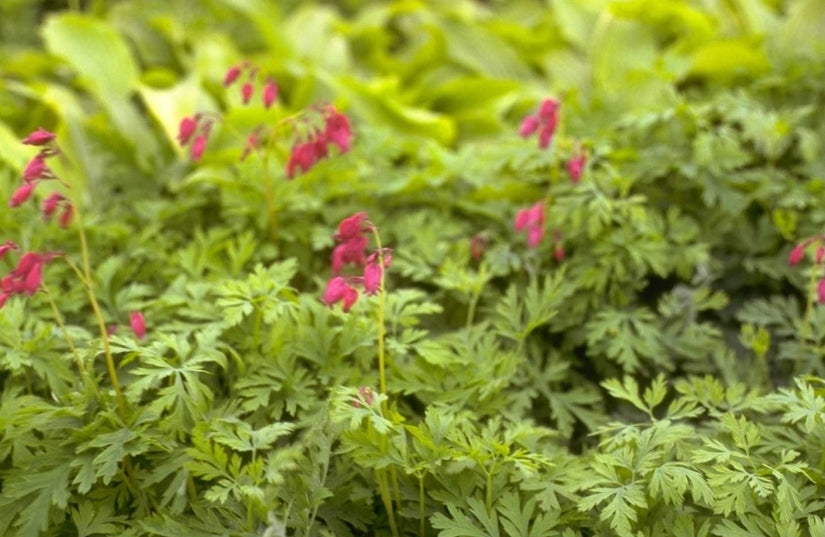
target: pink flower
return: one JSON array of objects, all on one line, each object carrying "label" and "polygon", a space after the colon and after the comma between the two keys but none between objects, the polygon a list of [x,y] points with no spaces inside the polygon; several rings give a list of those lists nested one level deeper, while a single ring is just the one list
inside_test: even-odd
[{"label": "pink flower", "polygon": [[559,101],[552,98],[546,98],[541,104],[538,113],[528,116],[523,120],[519,130],[521,136],[526,138],[538,131],[539,134],[538,139],[539,147],[543,149],[547,148],[551,143],[558,124],[558,112],[560,105]]},{"label": "pink flower", "polygon": [[336,145],[341,153],[345,153],[349,151],[351,144],[352,132],[350,123],[347,117],[341,113],[333,106],[329,106],[326,115],[326,121],[324,133],[327,140]]},{"label": "pink flower", "polygon": [[519,130],[520,135],[525,138],[529,137],[537,131],[539,126],[539,119],[535,116],[530,115],[526,117],[523,121]]},{"label": "pink flower", "polygon": [[45,130],[39,127],[37,130],[31,133],[25,138],[23,139],[22,143],[26,145],[39,146],[45,145],[55,139],[56,135],[54,133]]},{"label": "pink flower", "polygon": [[9,203],[9,207],[16,207],[20,205],[29,199],[37,183],[30,182],[32,183],[25,183],[17,188],[10,198]]},{"label": "pink flower", "polygon": [[229,87],[239,76],[241,73],[241,65],[236,64],[229,68],[226,73],[224,79],[223,83],[225,87]]},{"label": "pink flower", "polygon": [[329,280],[321,300],[328,306],[332,307],[336,303],[340,301],[343,302],[343,311],[347,313],[358,299],[358,291],[353,287],[341,276],[337,276]]},{"label": "pink flower", "polygon": [[306,173],[317,161],[317,149],[312,141],[294,145],[287,163],[287,178],[292,179],[295,174],[296,168],[300,168],[302,173]]},{"label": "pink flower", "polygon": [[543,226],[531,226],[527,231],[527,243],[528,247],[533,248],[537,247],[540,243],[544,235],[544,230]]},{"label": "pink flower", "polygon": [[542,149],[546,149],[550,144],[552,140],[554,133],[554,129],[545,127],[540,130],[539,135],[539,147]]},{"label": "pink flower", "polygon": [[470,242],[470,251],[472,259],[476,261],[480,260],[487,248],[488,242],[486,238],[481,234],[476,234],[471,237]]},{"label": "pink flower", "polygon": [[193,142],[190,150],[191,154],[192,161],[198,161],[201,157],[205,149],[206,141],[206,135],[202,134],[196,137]]},{"label": "pink flower", "polygon": [[521,231],[526,230],[527,234],[527,243],[530,248],[537,247],[541,241],[544,235],[544,224],[545,220],[544,209],[544,201],[539,201],[529,208],[518,211],[514,223],[514,231]]},{"label": "pink flower", "polygon": [[4,306],[10,296],[10,294],[6,293],[0,293],[0,310]]},{"label": "pink flower", "polygon": [[340,222],[335,236],[333,237],[337,240],[348,240],[361,235],[369,230],[361,225],[368,220],[368,216],[366,212],[358,212],[344,219]]},{"label": "pink flower", "polygon": [[363,278],[364,287],[365,293],[371,295],[376,293],[380,290],[382,275],[383,277],[383,267],[378,263],[374,261],[368,263],[365,267]]},{"label": "pink flower", "polygon": [[263,93],[262,97],[265,108],[269,109],[272,105],[277,99],[278,93],[278,86],[272,79],[268,79],[264,87]]},{"label": "pink flower", "polygon": [[58,224],[63,228],[68,228],[71,223],[73,216],[73,207],[70,203],[66,203],[62,211],[58,220]]},{"label": "pink flower", "polygon": [[818,302],[821,304],[825,304],[825,277],[819,280],[817,287],[817,292]]},{"label": "pink flower", "polygon": [[144,315],[140,312],[134,311],[130,313],[130,326],[135,336],[139,339],[143,339],[146,334],[146,327]]},{"label": "pink flower", "polygon": [[804,242],[797,245],[790,253],[789,257],[788,262],[790,266],[796,266],[804,257],[806,244],[808,243]]},{"label": "pink flower", "polygon": [[192,117],[184,117],[179,124],[179,132],[177,136],[178,141],[181,146],[185,146],[190,140],[197,128],[200,116],[196,115]]},{"label": "pink flower", "polygon": [[257,133],[253,131],[247,138],[240,160],[243,161],[249,156],[249,154],[260,146],[260,140]]},{"label": "pink flower", "polygon": [[334,274],[339,274],[343,267],[348,264],[352,264],[358,266],[364,266],[366,262],[365,250],[368,244],[368,238],[361,236],[357,236],[348,239],[337,245],[333,250],[331,257],[331,267]]},{"label": "pink flower", "polygon": [[46,197],[43,202],[41,208],[41,212],[44,219],[49,219],[57,209],[60,202],[65,199],[63,195],[58,192],[53,192]]},{"label": "pink flower", "polygon": [[4,243],[5,244],[0,245],[0,260],[11,250],[16,250],[18,247],[14,242],[9,240]]},{"label": "pink flower", "polygon": [[36,261],[28,271],[23,279],[23,293],[29,296],[33,295],[37,290],[42,282],[43,271],[42,273],[43,265],[43,261]]},{"label": "pink flower", "polygon": [[570,158],[567,163],[566,168],[573,183],[578,183],[584,169],[587,159],[586,153],[581,152]]},{"label": "pink flower", "polygon": [[27,182],[33,182],[39,179],[49,176],[50,174],[49,170],[45,163],[45,153],[40,153],[32,158],[26,166],[23,173],[23,179]]},{"label": "pink flower", "polygon": [[241,90],[242,101],[245,105],[249,103],[254,91],[254,87],[251,82],[247,82],[242,85]]},{"label": "pink flower", "polygon": [[[364,403],[368,406],[371,406],[374,400],[374,392],[370,387],[362,386],[358,390],[359,396]],[[352,402],[354,408],[360,408],[361,402],[357,399]]]}]

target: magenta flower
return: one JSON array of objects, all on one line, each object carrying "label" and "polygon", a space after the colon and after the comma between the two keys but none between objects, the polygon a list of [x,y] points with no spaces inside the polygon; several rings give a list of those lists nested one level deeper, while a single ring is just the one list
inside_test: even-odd
[{"label": "magenta flower", "polygon": [[17,188],[10,198],[9,203],[9,207],[16,207],[20,205],[29,199],[33,192],[36,185],[36,183],[32,182],[27,182]]},{"label": "magenta flower", "polygon": [[573,183],[578,183],[583,172],[587,159],[586,153],[580,152],[569,159],[566,166],[569,175]]},{"label": "magenta flower", "polygon": [[473,235],[470,239],[470,253],[473,260],[478,261],[481,259],[488,246],[488,241],[486,237],[480,233]]},{"label": "magenta flower", "polygon": [[545,220],[544,207],[544,201],[539,201],[529,208],[519,210],[514,221],[514,231],[526,231],[527,235],[527,243],[529,247],[533,248],[539,245],[544,235],[544,224]]},{"label": "magenta flower", "polygon": [[341,113],[333,106],[328,106],[325,117],[326,121],[324,133],[327,140],[336,145],[341,153],[345,153],[349,151],[351,144],[352,132],[350,123],[347,117]]},{"label": "magenta flower", "polygon": [[146,325],[144,315],[140,312],[134,311],[130,313],[130,327],[136,338],[141,340],[145,337],[146,333]]},{"label": "magenta flower", "polygon": [[54,133],[45,130],[39,127],[37,130],[29,134],[27,137],[23,139],[22,143],[26,145],[38,146],[42,146],[47,144],[55,139],[56,135]]},{"label": "magenta flower", "polygon": [[24,169],[23,176],[24,181],[30,183],[43,178],[49,177],[51,174],[45,162],[46,155],[41,152],[30,160]]},{"label": "magenta flower", "polygon": [[238,78],[241,73],[241,65],[236,64],[229,68],[226,73],[224,78],[223,85],[228,88]]},{"label": "magenta flower", "polygon": [[825,304],[825,278],[823,278],[818,281],[817,290],[817,296],[819,304]]},{"label": "magenta flower", "polygon": [[268,110],[277,99],[278,95],[278,87],[275,81],[268,79],[264,87],[262,97],[265,108]]},{"label": "magenta flower", "polygon": [[43,202],[41,208],[41,213],[44,219],[47,219],[52,216],[57,209],[60,203],[65,199],[63,195],[58,192],[53,192],[46,197]]},{"label": "magenta flower", "polygon": [[371,228],[362,226],[364,223],[368,221],[368,216],[366,212],[358,212],[340,222],[335,236],[333,237],[337,240],[348,240],[361,235],[369,231]]},{"label": "magenta flower", "polygon": [[58,219],[58,223],[62,229],[68,228],[71,223],[73,216],[74,211],[71,203],[65,203],[63,209]]},{"label": "magenta flower", "polygon": [[241,91],[242,101],[244,105],[248,104],[252,96],[254,91],[254,85],[250,82],[246,82],[241,86]]},{"label": "magenta flower", "polygon": [[55,254],[48,253],[44,254],[40,254],[32,252],[27,252],[20,259],[16,267],[8,274],[0,280],[0,290],[2,293],[0,308],[4,304],[9,297],[16,294],[23,294],[27,296],[33,295],[42,283],[43,271],[43,266],[47,263],[51,261]]},{"label": "magenta flower", "polygon": [[182,119],[179,125],[179,132],[177,136],[178,141],[181,146],[187,145],[198,127],[199,115],[196,115],[192,117],[186,117]]},{"label": "magenta flower", "polygon": [[558,112],[560,105],[559,101],[552,98],[548,98],[543,101],[537,114],[528,116],[523,120],[518,133],[523,137],[526,138],[538,132],[538,137],[539,147],[543,149],[549,147],[558,124]]},{"label": "magenta flower", "polygon": [[383,277],[383,267],[377,262],[374,259],[372,262],[368,262],[365,267],[363,278],[364,289],[366,294],[371,295],[375,294],[380,290],[382,275]]},{"label": "magenta flower", "polygon": [[206,141],[206,136],[202,134],[196,137],[193,142],[190,150],[191,154],[192,161],[198,161],[201,157],[205,149]]},{"label": "magenta flower", "polygon": [[807,245],[807,241],[797,245],[789,254],[788,263],[790,266],[794,266],[798,264],[804,257],[805,252],[805,248]]},{"label": "magenta flower", "polygon": [[343,311],[347,313],[358,299],[358,291],[348,283],[344,277],[337,276],[329,280],[321,300],[328,306],[332,306],[339,301],[343,303]]},{"label": "magenta flower", "polygon": [[11,250],[15,250],[18,248],[15,242],[8,240],[4,244],[0,245],[0,260]]}]

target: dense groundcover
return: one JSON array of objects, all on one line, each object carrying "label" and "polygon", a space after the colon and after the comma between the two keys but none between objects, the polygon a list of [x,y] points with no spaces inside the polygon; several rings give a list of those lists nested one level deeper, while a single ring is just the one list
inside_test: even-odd
[{"label": "dense groundcover", "polygon": [[565,0],[268,2],[263,0],[0,1],[0,536],[431,536],[448,537],[641,536],[825,536],[825,202],[825,3],[820,0]]}]

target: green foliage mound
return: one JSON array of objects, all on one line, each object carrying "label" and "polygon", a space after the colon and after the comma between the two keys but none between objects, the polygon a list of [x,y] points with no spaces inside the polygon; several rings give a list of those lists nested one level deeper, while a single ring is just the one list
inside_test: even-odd
[{"label": "green foliage mound", "polygon": [[[428,536],[451,537],[825,536],[825,158],[825,8],[820,0],[593,0],[268,2],[261,0],[153,1],[41,3],[0,0],[0,228],[3,272],[0,317],[0,536]],[[40,147],[19,141],[39,126],[57,135]],[[184,119],[193,120],[191,137],[179,132]],[[49,169],[29,168],[39,153]],[[231,66],[241,78],[225,84]]]}]

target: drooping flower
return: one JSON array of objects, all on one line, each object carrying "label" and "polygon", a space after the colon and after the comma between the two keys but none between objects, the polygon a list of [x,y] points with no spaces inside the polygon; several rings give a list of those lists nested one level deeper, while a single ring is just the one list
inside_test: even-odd
[{"label": "drooping flower", "polygon": [[254,85],[250,82],[246,82],[241,86],[241,91],[242,101],[244,105],[248,104],[252,97],[254,92]]},{"label": "drooping flower", "polygon": [[197,129],[200,117],[197,113],[194,117],[184,117],[179,124],[179,131],[177,137],[178,141],[181,146],[187,145]]},{"label": "drooping flower", "polygon": [[539,126],[539,120],[537,116],[530,115],[524,118],[521,125],[519,130],[519,134],[523,137],[528,137],[537,131]]},{"label": "drooping flower", "polygon": [[519,210],[514,221],[514,231],[526,231],[528,246],[532,248],[539,245],[544,235],[544,226],[545,218],[543,201],[539,201],[529,208]]},{"label": "drooping flower", "polygon": [[257,132],[253,132],[248,136],[241,156],[239,161],[244,161],[250,154],[260,146],[260,140]]},{"label": "drooping flower", "polygon": [[788,263],[790,266],[794,266],[798,264],[804,257],[805,251],[805,247],[807,246],[807,242],[804,242],[797,245],[789,254]]},{"label": "drooping flower", "polygon": [[56,136],[54,132],[47,131],[41,128],[38,129],[29,134],[26,138],[23,139],[22,143],[26,145],[39,146],[45,145],[54,140]]},{"label": "drooping flower", "polygon": [[263,90],[262,98],[265,108],[268,109],[272,106],[277,99],[278,95],[278,87],[276,82],[270,78],[268,78]]},{"label": "drooping flower", "polygon": [[63,195],[58,192],[53,192],[47,196],[42,203],[41,208],[41,213],[44,219],[47,219],[51,217],[57,209],[60,203],[65,199]]},{"label": "drooping flower", "polygon": [[383,273],[383,267],[376,260],[367,263],[364,270],[363,279],[365,293],[369,295],[375,294],[380,290]]},{"label": "drooping flower", "polygon": [[292,179],[295,175],[297,167],[301,169],[301,173],[306,173],[317,161],[317,149],[312,141],[294,145],[287,163],[286,170],[287,178]]},{"label": "drooping flower", "polygon": [[325,118],[325,130],[324,128],[325,139],[338,147],[340,153],[344,153],[348,152],[351,146],[352,131],[350,123],[348,118],[333,106],[329,106],[326,111]]},{"label": "drooping flower", "polygon": [[20,205],[26,201],[30,198],[34,190],[36,183],[32,182],[27,182],[18,187],[12,195],[9,201],[9,207],[16,207]]},{"label": "drooping flower", "polygon": [[9,273],[0,280],[0,290],[3,296],[1,301],[0,308],[4,304],[9,297],[16,294],[23,294],[27,296],[33,295],[39,288],[42,282],[44,265],[49,262],[56,254],[49,253],[41,254],[33,252],[26,252],[20,259],[16,267]]},{"label": "drooping flower", "polygon": [[578,183],[580,179],[587,161],[587,156],[584,151],[580,151],[569,159],[566,165],[567,171],[573,183]]},{"label": "drooping flower", "polygon": [[227,71],[224,78],[223,85],[228,88],[238,78],[241,73],[242,67],[239,63],[230,67]]},{"label": "drooping flower", "polygon": [[146,334],[146,326],[145,319],[143,313],[136,311],[130,312],[130,327],[135,336],[139,339],[143,339]]},{"label": "drooping flower", "polygon": [[24,169],[23,178],[25,182],[30,183],[50,176],[51,174],[48,167],[45,162],[46,153],[39,153],[29,161]]},{"label": "drooping flower", "polygon": [[559,101],[552,98],[548,98],[543,100],[537,113],[526,117],[522,122],[518,133],[523,137],[526,138],[538,132],[538,137],[539,147],[543,149],[549,147],[558,124],[558,112],[560,105]]},{"label": "drooping flower", "polygon": [[74,211],[72,204],[67,202],[64,206],[58,220],[58,224],[63,228],[68,228],[71,223],[73,216]]},{"label": "drooping flower", "polygon": [[825,304],[825,278],[823,278],[818,281],[817,290],[817,296],[819,304]]},{"label": "drooping flower", "polygon": [[332,306],[339,301],[343,303],[343,311],[347,313],[358,299],[358,291],[348,283],[344,277],[339,276],[335,276],[328,282],[324,293],[321,300],[328,306]]},{"label": "drooping flower", "polygon": [[191,157],[193,161],[198,161],[201,157],[205,149],[206,141],[206,135],[200,133],[194,140],[190,149]]},{"label": "drooping flower", "polygon": [[481,233],[477,233],[470,238],[470,253],[473,260],[478,261],[480,260],[486,250],[488,245],[488,241],[486,237]]},{"label": "drooping flower", "polygon": [[349,240],[362,234],[369,230],[362,225],[369,220],[366,212],[360,211],[342,220],[339,224],[336,235],[333,237],[337,240]]},{"label": "drooping flower", "polygon": [[19,247],[13,241],[9,240],[4,243],[5,244],[0,245],[0,260],[11,250],[15,250]]}]

